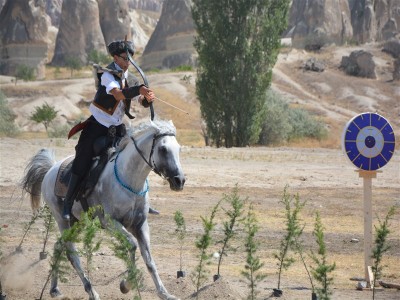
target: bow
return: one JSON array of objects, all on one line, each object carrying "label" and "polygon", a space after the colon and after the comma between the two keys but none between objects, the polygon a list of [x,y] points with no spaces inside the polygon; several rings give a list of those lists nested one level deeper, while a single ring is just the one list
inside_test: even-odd
[{"label": "bow", "polygon": [[[131,56],[126,46],[126,54],[129,61],[135,68],[138,71],[141,76],[146,87],[149,87],[149,84],[147,78],[144,73],[142,69],[137,65]],[[154,112],[153,103],[151,102],[148,104],[150,105],[151,119],[153,122],[154,118]],[[125,37],[125,42],[127,39],[127,37]]]}]

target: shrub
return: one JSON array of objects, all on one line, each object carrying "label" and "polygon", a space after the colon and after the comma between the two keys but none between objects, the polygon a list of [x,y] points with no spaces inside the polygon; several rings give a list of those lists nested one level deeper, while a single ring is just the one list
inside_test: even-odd
[{"label": "shrub", "polygon": [[17,80],[20,79],[24,80],[25,81],[30,81],[35,80],[35,69],[32,67],[25,65],[21,64],[23,65],[18,65],[16,69],[15,80],[15,84],[17,84]]},{"label": "shrub", "polygon": [[4,94],[0,91],[0,135],[4,135],[7,136],[12,137],[18,134],[18,129],[14,122],[16,116],[9,107],[8,102]]},{"label": "shrub", "polygon": [[182,65],[172,68],[172,71],[176,72],[187,71],[193,71],[193,67],[190,65]]},{"label": "shrub", "polygon": [[272,91],[268,91],[266,98],[266,118],[262,125],[262,129],[259,138],[259,143],[262,145],[270,145],[279,144],[298,139],[305,138],[311,138],[321,140],[327,136],[327,131],[323,123],[312,116],[304,109],[295,108],[291,108],[286,100],[280,95]]},{"label": "shrub", "polygon": [[38,106],[35,107],[35,111],[31,115],[30,119],[38,123],[42,123],[45,127],[46,132],[48,132],[48,127],[51,122],[56,118],[58,110],[57,112],[54,107],[45,102],[42,106],[38,107]]},{"label": "shrub", "polygon": [[290,133],[292,129],[292,125],[289,121],[289,106],[287,102],[283,100],[282,96],[270,90],[266,94],[266,108],[266,117],[264,122],[262,128],[259,139],[259,143],[263,145],[271,145],[280,143],[288,141]]},{"label": "shrub", "polygon": [[315,139],[320,140],[327,136],[327,132],[322,122],[312,117],[305,109],[299,109],[289,109],[289,120],[292,128],[289,134],[289,140],[299,139],[306,137]]},{"label": "shrub", "polygon": [[92,63],[105,64],[109,63],[110,59],[110,57],[106,54],[102,52],[98,51],[94,49],[95,50],[90,51],[90,52],[88,55],[88,61]]}]

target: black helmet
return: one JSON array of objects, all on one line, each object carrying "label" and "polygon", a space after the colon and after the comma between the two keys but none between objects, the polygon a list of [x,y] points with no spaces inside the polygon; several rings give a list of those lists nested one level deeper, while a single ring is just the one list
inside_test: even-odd
[{"label": "black helmet", "polygon": [[110,54],[110,55],[114,56],[115,55],[119,55],[123,53],[127,53],[126,52],[127,49],[131,55],[134,55],[134,45],[132,41],[128,41],[118,40],[110,43],[107,47]]}]

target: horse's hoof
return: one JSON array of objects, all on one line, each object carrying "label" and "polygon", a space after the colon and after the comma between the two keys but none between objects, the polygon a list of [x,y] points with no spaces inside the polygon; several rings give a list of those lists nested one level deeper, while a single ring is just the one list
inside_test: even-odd
[{"label": "horse's hoof", "polygon": [[123,279],[120,283],[120,289],[121,293],[126,294],[131,290],[126,286],[127,281],[125,280],[127,279]]},{"label": "horse's hoof", "polygon": [[50,296],[53,298],[62,297],[62,294],[58,288],[57,286],[57,288],[53,288],[50,292]]}]

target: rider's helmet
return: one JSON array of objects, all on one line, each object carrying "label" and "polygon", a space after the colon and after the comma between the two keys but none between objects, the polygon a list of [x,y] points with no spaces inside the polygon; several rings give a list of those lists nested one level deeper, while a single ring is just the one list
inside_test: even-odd
[{"label": "rider's helmet", "polygon": [[121,55],[122,53],[126,53],[126,50],[128,50],[131,56],[132,55],[133,57],[134,53],[134,45],[132,41],[128,41],[118,40],[110,43],[107,47],[109,52],[111,56],[117,55]]}]

